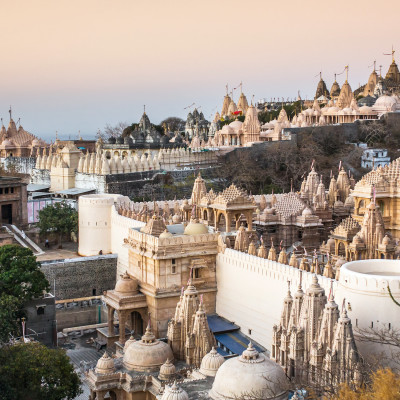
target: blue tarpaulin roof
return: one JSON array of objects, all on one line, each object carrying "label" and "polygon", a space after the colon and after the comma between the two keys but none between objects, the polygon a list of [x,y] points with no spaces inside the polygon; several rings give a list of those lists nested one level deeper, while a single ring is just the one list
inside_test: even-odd
[{"label": "blue tarpaulin roof", "polygon": [[207,316],[208,324],[211,330],[214,334],[219,333],[227,332],[235,330],[238,330],[239,328],[238,326],[215,314]]},{"label": "blue tarpaulin roof", "polygon": [[[219,334],[215,334],[216,341],[228,349],[233,353],[241,355],[243,351],[247,349],[249,343],[249,339],[244,336],[240,331],[235,331],[226,333]],[[253,345],[259,352],[263,352],[266,350],[253,343]]]}]

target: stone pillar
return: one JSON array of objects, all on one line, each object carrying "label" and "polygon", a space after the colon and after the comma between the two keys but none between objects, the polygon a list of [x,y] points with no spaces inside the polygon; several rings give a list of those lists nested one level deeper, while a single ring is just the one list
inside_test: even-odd
[{"label": "stone pillar", "polygon": [[240,227],[240,213],[238,217],[237,215],[235,216],[236,222],[236,229],[237,231]]},{"label": "stone pillar", "polygon": [[226,232],[230,232],[231,218],[230,213],[227,212],[225,215],[226,228]]},{"label": "stone pillar", "polygon": [[109,335],[112,335],[114,332],[114,327],[113,320],[114,310],[111,306],[107,304],[108,320],[108,331]]},{"label": "stone pillar", "polygon": [[247,214],[248,230],[251,231],[252,229],[252,211],[248,212]]},{"label": "stone pillar", "polygon": [[124,311],[119,311],[119,341],[122,345],[123,344],[125,343],[125,332],[126,316],[126,312]]},{"label": "stone pillar", "polygon": [[94,399],[99,400],[104,400],[105,392],[101,391],[97,391],[99,392],[96,392],[96,398]]}]

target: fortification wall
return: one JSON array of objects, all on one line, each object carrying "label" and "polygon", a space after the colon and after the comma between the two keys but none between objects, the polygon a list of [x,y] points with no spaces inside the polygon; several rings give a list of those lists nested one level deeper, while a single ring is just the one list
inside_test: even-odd
[{"label": "fortification wall", "polygon": [[124,245],[124,239],[128,238],[129,234],[129,229],[134,228],[141,227],[145,225],[145,223],[140,221],[135,220],[118,214],[114,205],[111,208],[111,248],[113,253],[118,254],[117,272],[117,276],[121,275],[128,269],[129,263],[128,247]]},{"label": "fortification wall", "polygon": [[[272,340],[272,326],[279,322],[284,297],[286,296],[288,286],[287,281],[291,282],[292,295],[297,289],[300,279],[300,271],[292,267],[227,248],[224,253],[219,253],[217,257],[217,281],[218,289],[217,293],[216,310],[218,314],[240,326],[242,332],[270,350]],[[312,274],[302,271],[303,291],[311,284]],[[319,281],[322,287],[329,293],[331,280],[320,276]],[[339,282],[333,281],[335,291]]]},{"label": "fortification wall", "polygon": [[41,269],[49,282],[51,290],[54,295],[56,300],[70,299],[100,295],[106,290],[114,289],[116,281],[117,255],[115,254],[108,255],[48,261],[41,262]]}]

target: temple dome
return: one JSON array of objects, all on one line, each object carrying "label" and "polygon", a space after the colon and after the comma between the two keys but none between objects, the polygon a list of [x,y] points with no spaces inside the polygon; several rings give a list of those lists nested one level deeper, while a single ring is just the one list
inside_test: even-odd
[{"label": "temple dome", "polygon": [[131,278],[127,272],[125,272],[118,280],[115,287],[115,291],[119,293],[126,294],[132,294],[138,291],[138,283],[136,279]]},{"label": "temple dome", "polygon": [[217,352],[213,346],[211,350],[211,351],[204,356],[201,362],[200,371],[203,375],[210,376],[215,376],[219,368],[224,362],[225,361],[224,357]]},{"label": "temple dome", "polygon": [[234,131],[238,131],[243,128],[242,127],[243,123],[241,121],[237,120],[234,121],[229,124],[229,128],[230,126]]},{"label": "temple dome", "polygon": [[123,360],[125,367],[130,370],[145,371],[156,371],[168,360],[173,360],[173,354],[170,346],[166,343],[156,339],[149,326],[148,326],[145,333],[140,341],[136,341],[130,344],[124,353]]},{"label": "temple dome", "polygon": [[307,207],[303,210],[302,215],[303,216],[311,216],[313,215],[312,212],[309,207]]},{"label": "temple dome", "polygon": [[175,214],[174,214],[172,218],[172,222],[175,224],[179,224],[183,221],[182,220],[180,216],[181,215]]},{"label": "temple dome", "polygon": [[189,400],[188,394],[175,383],[171,386],[166,385],[164,392],[161,398],[161,400]]},{"label": "temple dome", "polygon": [[129,339],[125,342],[124,349],[124,351],[134,342],[136,341],[133,336],[132,334]]},{"label": "temple dome", "polygon": [[378,98],[373,107],[375,109],[380,110],[391,111],[395,111],[397,102],[395,97],[393,96],[383,95]]},{"label": "temple dome", "polygon": [[224,400],[244,398],[250,393],[257,393],[257,398],[268,399],[282,399],[287,398],[287,394],[281,385],[286,383],[286,377],[282,368],[277,364],[256,350],[250,343],[248,348],[238,357],[232,358],[223,363],[218,370],[211,390],[208,395],[215,400]]},{"label": "temple dome", "polygon": [[187,225],[184,231],[184,234],[187,235],[191,235],[206,234],[208,233],[208,229],[205,225],[201,223],[196,219],[191,219],[190,223]]},{"label": "temple dome", "polygon": [[103,356],[99,359],[96,365],[95,372],[99,374],[110,374],[114,372],[115,370],[114,360],[106,353],[108,352],[104,352]]},{"label": "temple dome", "polygon": [[6,138],[2,143],[2,147],[5,148],[9,147],[13,147],[13,146],[12,142],[8,139]]},{"label": "temple dome", "polygon": [[390,244],[391,242],[391,241],[388,235],[385,235],[385,236],[382,241],[382,245],[386,245],[386,246]]},{"label": "temple dome", "polygon": [[174,237],[173,236],[173,234],[171,233],[166,229],[160,234],[159,239],[170,238]]},{"label": "temple dome", "polygon": [[161,380],[169,380],[175,375],[176,371],[176,369],[173,363],[168,359],[167,359],[165,363],[161,366],[160,370],[159,377]]}]

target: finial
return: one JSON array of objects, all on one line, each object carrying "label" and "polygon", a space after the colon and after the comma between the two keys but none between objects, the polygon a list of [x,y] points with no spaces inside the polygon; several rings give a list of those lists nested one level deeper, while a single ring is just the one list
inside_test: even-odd
[{"label": "finial", "polygon": [[9,115],[10,113],[10,122],[12,119],[12,108],[10,104]]},{"label": "finial", "polygon": [[144,109],[144,115],[145,113],[145,107],[147,106],[143,105]]},{"label": "finial", "polygon": [[330,291],[328,299],[331,301],[335,300],[334,299],[333,292],[333,278],[330,283]]}]

